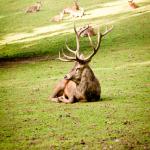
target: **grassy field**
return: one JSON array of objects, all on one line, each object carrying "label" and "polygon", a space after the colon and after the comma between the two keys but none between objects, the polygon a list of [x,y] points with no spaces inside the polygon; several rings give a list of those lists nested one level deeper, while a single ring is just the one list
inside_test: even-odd
[{"label": "grassy field", "polygon": [[[37,40],[22,42],[9,43],[0,45],[0,138],[0,149],[3,150],[45,150],[73,149],[77,150],[84,149],[95,150],[100,149],[104,150],[108,149],[119,150],[133,149],[137,150],[150,149],[150,56],[150,46],[149,42],[150,36],[150,14],[145,7],[150,5],[147,0],[142,1],[144,2],[139,2],[140,8],[133,10],[130,9],[126,12],[112,15],[102,16],[83,20],[76,20],[77,26],[90,22],[97,24],[104,30],[105,23],[115,26],[113,30],[102,42],[101,49],[91,62],[91,67],[100,81],[102,89],[102,100],[97,102],[87,103],[78,103],[70,104],[54,103],[48,100],[48,96],[51,94],[54,87],[58,82],[70,69],[74,63],[64,63],[56,60],[59,51],[65,44],[66,37],[68,37],[68,44],[75,48],[75,41],[74,34],[69,32],[49,37],[41,38]],[[65,1],[61,0],[57,5],[54,5],[56,1],[52,0],[45,0],[41,11],[36,14],[24,15],[24,9],[35,2],[30,0],[22,1],[0,0],[0,39],[2,40],[11,33],[32,33],[34,28],[56,24],[48,21],[52,16],[57,14],[64,6],[72,4],[69,0]],[[88,11],[103,8],[108,1],[100,0],[100,4],[96,5],[99,1],[97,0],[90,1],[86,0],[81,0],[80,3]],[[81,39],[81,51],[88,55],[91,52],[89,46],[88,39]],[[66,23],[70,30],[73,26],[71,20],[64,20],[61,24]],[[94,36],[93,40],[97,39]],[[116,0],[110,2],[117,2]],[[50,7],[52,3],[53,7]]]}]

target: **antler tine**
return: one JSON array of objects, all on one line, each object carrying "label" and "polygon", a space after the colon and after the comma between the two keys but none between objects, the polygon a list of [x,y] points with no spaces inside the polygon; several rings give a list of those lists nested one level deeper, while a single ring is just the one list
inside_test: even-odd
[{"label": "antler tine", "polygon": [[78,33],[76,29],[75,22],[74,25],[74,29],[76,36],[76,46],[77,44],[76,50],[73,50],[69,48],[67,44],[67,39],[66,42],[66,47],[68,50],[69,51],[73,53],[74,53],[74,54],[79,56],[79,51],[80,47],[79,40],[81,34],[88,28],[89,28],[89,25],[78,34]]},{"label": "antler tine", "polygon": [[67,50],[71,52],[72,53],[76,54],[76,52],[68,47],[67,43],[67,39],[66,38],[66,43],[65,43]]},{"label": "antler tine", "polygon": [[[84,61],[80,59],[79,52],[80,45],[79,42],[79,36],[76,29],[75,24],[74,22],[74,29],[76,36],[76,44],[77,46],[75,51],[68,47],[67,43],[66,45],[67,50],[74,54],[76,56],[74,57],[68,56],[63,52],[63,48],[62,51],[62,53],[64,58],[61,58],[60,53],[59,51],[59,58],[58,59],[62,61],[77,61],[81,62]],[[67,42],[67,41],[66,39],[66,44]]]},{"label": "antler tine", "polygon": [[102,32],[102,36],[104,36],[110,32],[113,28],[113,24],[112,27],[109,29],[107,29],[108,27],[106,25],[106,31],[103,33]]},{"label": "antler tine", "polygon": [[89,34],[88,32],[88,36],[90,43],[90,44],[94,51],[95,51],[95,48],[92,40],[90,35]]},{"label": "antler tine", "polygon": [[64,52],[62,48],[62,53],[65,59],[72,61],[76,60],[76,58],[75,57],[67,56]]},{"label": "antler tine", "polygon": [[74,29],[76,37],[76,42],[77,46],[76,49],[76,53],[80,52],[79,51],[80,46],[79,41],[79,36],[76,29],[75,22],[74,24]]},{"label": "antler tine", "polygon": [[98,27],[98,31],[97,44],[96,49],[98,50],[99,49],[102,37],[102,35],[99,28]]},{"label": "antler tine", "polygon": [[90,44],[93,50],[93,53],[87,57],[83,59],[84,58],[80,58],[79,51],[80,46],[79,39],[81,34],[88,28],[90,27],[88,26],[78,34],[76,29],[75,22],[74,25],[74,29],[76,37],[76,50],[73,50],[69,48],[67,44],[67,39],[66,42],[66,48],[75,55],[75,57],[67,56],[64,52],[62,48],[62,53],[64,58],[61,58],[61,55],[59,51],[59,57],[58,59],[62,61],[68,62],[73,61],[77,61],[81,63],[86,63],[90,61],[91,61],[91,59],[97,52],[100,47],[102,37],[109,33],[113,28],[113,26],[109,29],[105,29],[107,30],[103,33],[100,32],[98,28],[98,33],[97,46],[95,47],[89,34],[88,35],[88,39],[89,37]]},{"label": "antler tine", "polygon": [[107,29],[108,27],[106,25],[106,30],[104,33],[102,33],[99,31],[99,27],[98,30],[98,41],[97,39],[98,42],[96,47],[97,51],[99,49],[102,37],[109,33],[113,28],[113,24],[112,27],[109,29]]},{"label": "antler tine", "polygon": [[83,32],[90,27],[89,26],[88,24],[84,29],[82,29],[78,35],[80,37]]},{"label": "antler tine", "polygon": [[79,53],[80,46],[79,39],[81,34],[88,28],[89,28],[89,25],[83,30],[78,34],[77,30],[76,29],[75,22],[74,24],[74,29],[76,36],[76,46],[77,44],[76,53],[76,60],[82,63],[86,62],[83,60],[85,59],[81,59]]},{"label": "antler tine", "polygon": [[65,59],[61,58],[60,54],[60,50],[59,52],[59,57],[56,59],[66,62],[70,62],[70,60]]},{"label": "antler tine", "polygon": [[81,34],[88,28],[89,28],[89,25],[78,34],[77,30],[76,29],[75,22],[74,24],[74,30],[76,37],[76,43],[77,47],[76,45],[76,50],[73,50],[70,48],[69,47],[67,44],[67,38],[66,40],[66,44],[65,44],[68,51],[69,51],[75,55],[75,57],[68,56],[65,54],[64,53],[62,49],[62,51],[64,58],[70,61],[76,61],[83,62],[85,61],[81,59],[80,56],[79,52],[80,46],[79,39]]},{"label": "antler tine", "polygon": [[80,46],[79,41],[80,36],[85,30],[89,28],[89,25],[86,26],[88,27],[86,27],[78,34],[77,30],[76,29],[75,22],[74,24],[74,29],[76,36],[76,42],[77,46],[76,51],[79,51]]},{"label": "antler tine", "polygon": [[110,32],[113,28],[113,25],[108,31],[108,29],[103,33],[100,32],[98,28],[98,37],[97,42],[98,40],[97,45],[95,48],[94,45],[89,34],[88,35],[91,47],[93,48],[93,53],[83,60],[86,62],[92,61],[91,60],[91,59],[97,52],[100,47],[101,41],[103,36],[104,36]]},{"label": "antler tine", "polygon": [[98,40],[97,45],[96,47],[95,47],[89,34],[88,35],[88,39],[89,37],[90,44],[93,50],[93,53],[84,59],[85,62],[87,62],[91,61],[91,59],[97,52],[100,46],[101,41],[102,37],[102,35],[99,30],[98,28],[98,35],[97,42]]}]

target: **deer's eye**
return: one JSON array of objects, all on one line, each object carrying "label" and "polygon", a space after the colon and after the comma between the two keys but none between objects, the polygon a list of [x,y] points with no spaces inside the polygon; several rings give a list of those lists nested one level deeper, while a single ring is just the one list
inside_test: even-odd
[{"label": "deer's eye", "polygon": [[80,68],[76,68],[76,71],[79,71]]}]

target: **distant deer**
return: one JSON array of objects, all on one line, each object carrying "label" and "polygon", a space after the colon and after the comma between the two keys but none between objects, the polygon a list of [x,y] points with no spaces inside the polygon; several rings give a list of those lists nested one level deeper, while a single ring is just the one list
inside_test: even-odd
[{"label": "distant deer", "polygon": [[37,2],[37,3],[33,5],[28,8],[27,7],[26,13],[32,13],[40,11],[42,5],[41,2]]},{"label": "distant deer", "polygon": [[74,0],[72,8],[74,10],[79,10],[80,8],[79,4],[78,4],[77,0]]},{"label": "distant deer", "polygon": [[79,4],[78,6],[77,0],[74,0],[73,5],[74,6],[64,8],[63,10],[64,14],[70,14],[71,11],[76,11],[80,9]]},{"label": "distant deer", "polygon": [[77,0],[75,0],[72,7],[67,7],[63,9],[63,13],[66,14],[71,14],[69,15],[76,18],[77,17],[82,17],[84,14],[84,9],[78,5]]},{"label": "distant deer", "polygon": [[[66,43],[66,47],[72,54],[73,52],[74,56],[67,56],[62,50],[63,58],[61,58],[60,53],[59,51],[59,60],[67,62],[74,61],[75,61],[75,65],[67,75],[65,75],[64,79],[59,82],[54,90],[54,91],[51,97],[49,98],[53,101],[57,102],[72,103],[78,101],[84,101],[86,102],[97,101],[100,99],[101,93],[101,89],[100,84],[98,80],[95,76],[92,70],[89,65],[89,63],[94,55],[97,53],[100,47],[101,41],[104,36],[112,30],[112,28],[111,28],[103,33],[98,32],[98,41],[96,46],[95,47],[89,35],[88,35],[91,47],[92,47],[93,51],[88,57],[84,58],[82,54],[79,53],[80,45],[79,41],[80,35],[82,33],[78,34],[75,26],[74,25],[74,29],[76,36],[76,45],[77,43],[76,49],[75,51],[69,48],[67,44]],[[84,31],[85,30],[81,31],[84,32]]]},{"label": "distant deer", "polygon": [[54,22],[59,22],[63,20],[64,13],[62,12],[58,15],[55,16],[50,20]]},{"label": "distant deer", "polygon": [[[88,35],[91,36],[95,36],[96,34],[93,27],[90,25],[82,27],[78,30],[78,34],[82,37],[88,37]],[[86,27],[88,29],[84,30]],[[85,31],[83,32],[82,33],[83,30]],[[80,35],[80,33],[81,33],[81,34]]]},{"label": "distant deer", "polygon": [[79,9],[81,10],[74,10],[70,11],[70,16],[74,17],[75,18],[80,17],[80,19],[83,15],[84,17],[84,9],[82,8]]},{"label": "distant deer", "polygon": [[132,1],[134,0],[128,0],[129,6],[134,9],[138,8],[139,6],[135,4],[136,3]]}]

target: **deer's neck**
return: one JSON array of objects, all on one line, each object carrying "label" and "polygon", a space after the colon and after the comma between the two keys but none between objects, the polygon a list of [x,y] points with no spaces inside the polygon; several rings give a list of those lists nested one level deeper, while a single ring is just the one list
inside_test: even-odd
[{"label": "deer's neck", "polygon": [[94,79],[95,81],[95,76],[93,72],[89,66],[88,66],[83,70],[81,80],[77,86],[78,93],[79,92],[83,94],[87,91],[88,91],[90,87],[89,88],[90,84],[90,81],[91,83]]}]

